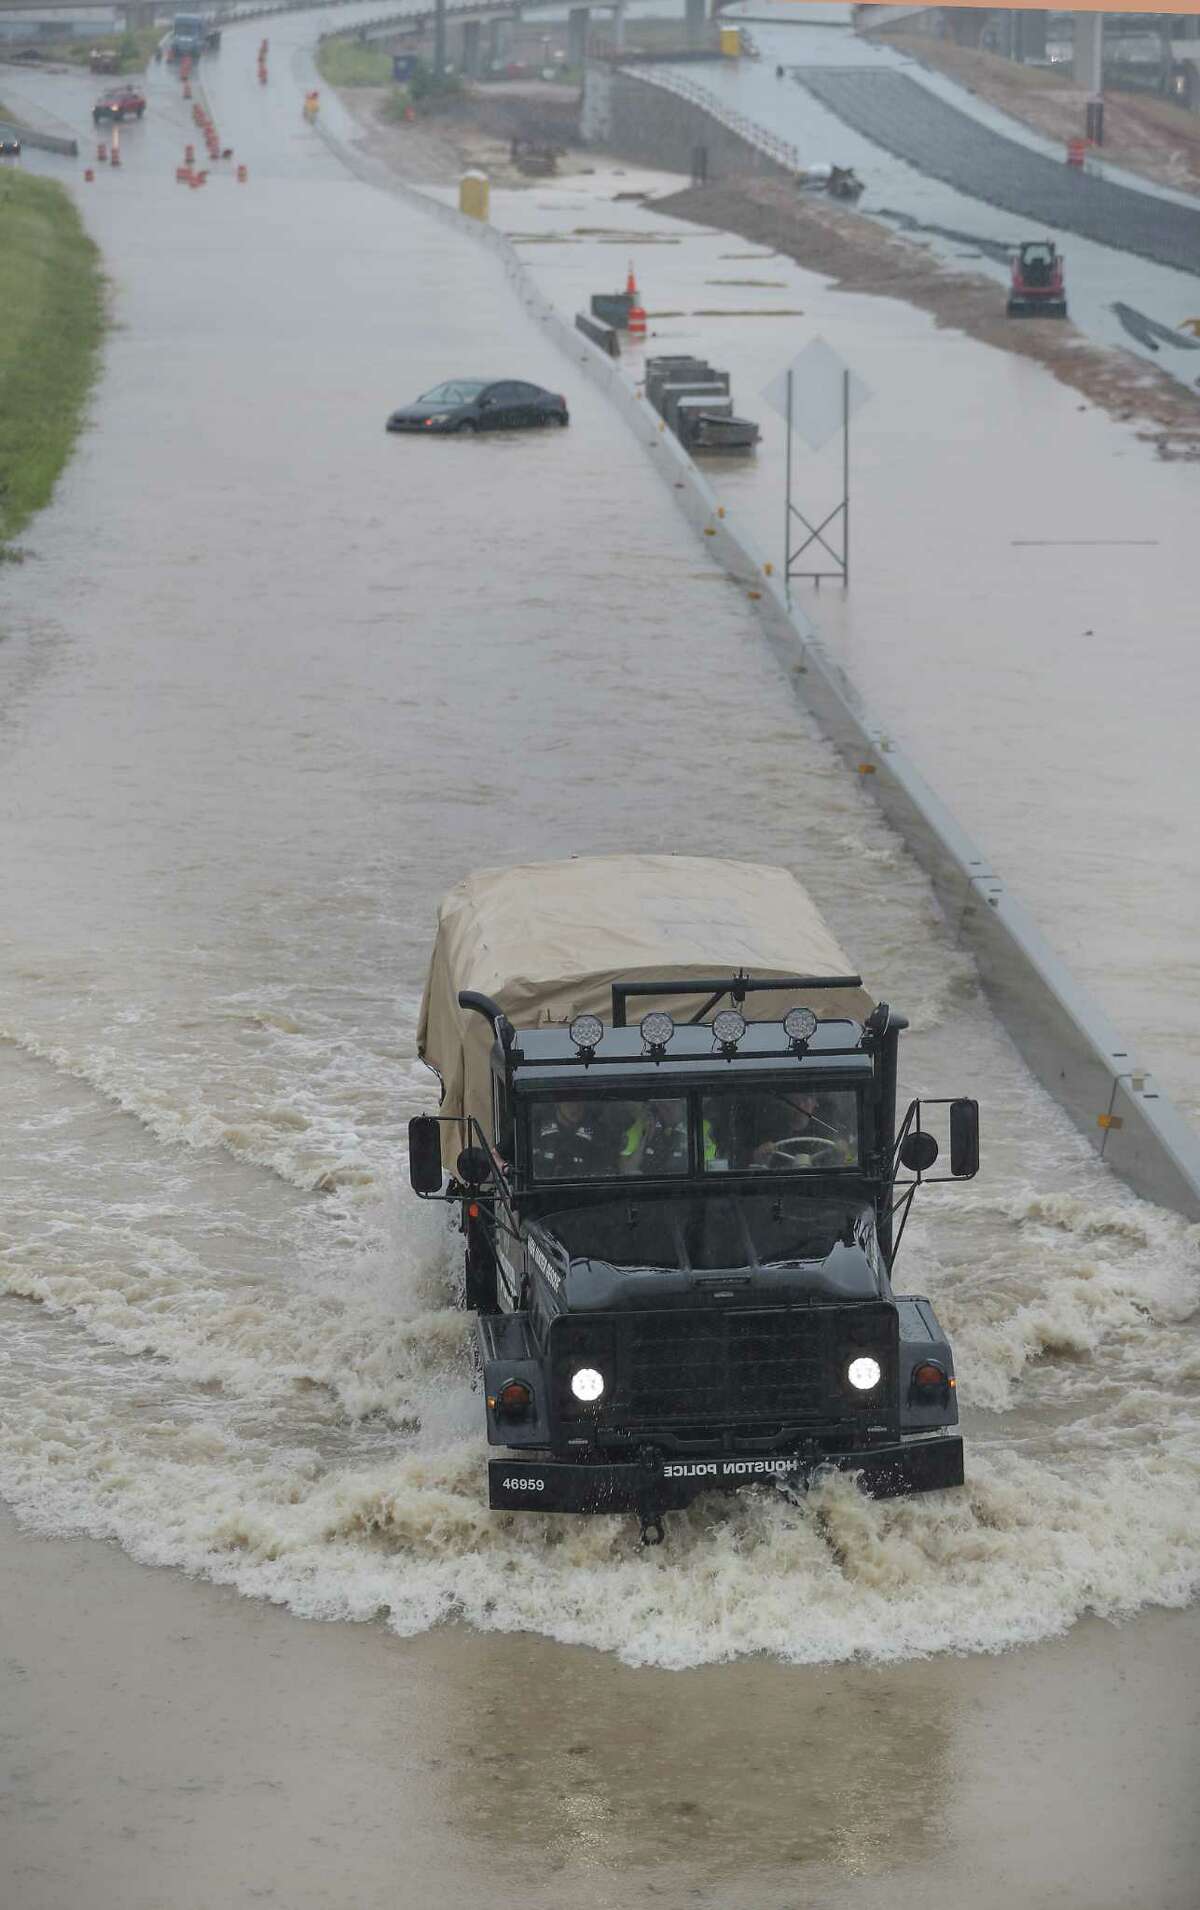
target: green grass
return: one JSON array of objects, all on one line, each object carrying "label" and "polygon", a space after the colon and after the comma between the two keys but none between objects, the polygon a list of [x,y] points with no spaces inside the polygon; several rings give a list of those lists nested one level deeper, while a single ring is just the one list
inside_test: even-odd
[{"label": "green grass", "polygon": [[99,350],[105,326],[104,293],[99,257],[66,191],[55,182],[8,170],[0,175],[0,308],[6,316],[0,331],[0,562],[20,556],[9,542],[49,500],[81,426],[86,401],[98,368]]},{"label": "green grass", "polygon": [[[52,48],[53,58],[87,67],[92,49],[115,51],[118,55],[118,71],[122,73],[144,71],[153,56],[154,49],[162,39],[165,29],[163,24],[155,26],[139,28],[121,35],[100,34],[89,40],[75,41],[62,45],[55,44]],[[102,81],[105,76],[98,74],[97,79]]]},{"label": "green grass", "polygon": [[391,55],[354,39],[338,38],[324,41],[318,48],[317,66],[324,80],[332,86],[383,86],[391,83],[393,72]]}]

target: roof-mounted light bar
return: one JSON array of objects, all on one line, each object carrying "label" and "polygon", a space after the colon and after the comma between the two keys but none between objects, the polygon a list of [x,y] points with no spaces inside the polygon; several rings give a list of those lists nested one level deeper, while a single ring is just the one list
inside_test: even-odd
[{"label": "roof-mounted light bar", "polygon": [[574,1018],[569,1027],[569,1035],[585,1064],[594,1058],[596,1049],[602,1040],[605,1031],[603,1022],[595,1014],[585,1013]]},{"label": "roof-mounted light bar", "polygon": [[703,994],[711,998],[689,1018],[692,1023],[701,1023],[725,994],[740,1008],[747,995],[756,992],[795,993],[818,989],[859,989],[862,985],[861,975],[750,977],[740,973],[731,976],[703,978],[638,980],[612,983],[613,1027],[626,1026],[626,1005],[628,1000],[639,996],[661,998]]},{"label": "roof-mounted light bar", "polygon": [[712,1024],[713,1035],[726,1059],[732,1059],[736,1054],[739,1043],[746,1033],[748,1023],[737,1009],[725,1009],[715,1015]]},{"label": "roof-mounted light bar", "polygon": [[657,1061],[665,1059],[666,1049],[675,1032],[675,1023],[670,1014],[665,1011],[654,1010],[642,1018],[639,1031],[649,1057]]},{"label": "roof-mounted light bar", "polygon": [[812,1009],[805,1007],[793,1007],[784,1018],[783,1028],[793,1052],[798,1056],[804,1053],[819,1024],[819,1019]]}]

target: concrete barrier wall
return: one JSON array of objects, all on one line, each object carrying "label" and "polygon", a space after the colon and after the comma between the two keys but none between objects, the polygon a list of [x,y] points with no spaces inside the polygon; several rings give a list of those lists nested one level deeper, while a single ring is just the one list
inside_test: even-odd
[{"label": "concrete barrier wall", "polygon": [[388,175],[321,128],[321,135],[351,170],[488,248],[497,256],[526,311],[621,411],[715,560],[747,590],[801,697],[855,773],[864,777],[874,797],[928,874],[954,936],[974,956],[989,999],[1033,1072],[1117,1174],[1140,1195],[1200,1221],[1200,1139],[1136,1061],[1111,1024],[1047,944],[1032,920],[906,755],[896,748],[802,613],[788,608],[779,579],[750,536],[738,527],[687,453],[653,411],[630,373],[587,341],[542,292],[506,236]]},{"label": "concrete barrier wall", "polygon": [[615,328],[583,313],[578,313],[574,321],[576,329],[592,342],[610,358],[620,357],[620,334]]}]

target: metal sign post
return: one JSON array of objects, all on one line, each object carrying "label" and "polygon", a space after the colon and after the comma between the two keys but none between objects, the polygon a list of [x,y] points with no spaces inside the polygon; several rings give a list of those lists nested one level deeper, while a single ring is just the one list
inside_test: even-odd
[{"label": "metal sign post", "polygon": [[[785,505],[785,591],[790,604],[790,584],[793,577],[815,581],[817,588],[823,579],[840,579],[846,588],[849,580],[850,523],[849,464],[850,373],[845,369],[842,374],[842,432],[843,436],[842,499],[816,526],[792,503],[793,371],[789,368],[787,375],[788,394]],[[834,564],[834,569],[799,570],[795,562],[814,544],[820,545]],[[841,518],[841,549],[840,553],[824,534]],[[807,534],[796,547],[792,548],[793,518]]]},{"label": "metal sign post", "polygon": [[[850,416],[870,395],[866,387],[824,342],[818,338],[805,348],[762,394],[786,420],[784,573],[785,593],[790,605],[792,578],[813,580],[817,587],[825,579],[839,580],[848,587],[850,547]],[[797,431],[815,451],[840,429],[842,436],[841,500],[818,522],[804,513],[794,501],[793,440]],[[798,562],[811,550],[813,568],[801,569]],[[825,552],[825,568],[819,553]]]}]

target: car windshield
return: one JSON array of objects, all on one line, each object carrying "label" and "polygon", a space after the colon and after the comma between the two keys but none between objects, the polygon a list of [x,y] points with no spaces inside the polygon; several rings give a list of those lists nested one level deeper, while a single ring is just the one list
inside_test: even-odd
[{"label": "car windshield", "polygon": [[532,1107],[530,1120],[531,1164],[534,1179],[541,1182],[615,1179],[629,1177],[652,1178],[687,1175],[689,1160],[689,1139],[686,1097],[681,1096],[651,1099],[589,1100],[584,1098],[540,1101]]},{"label": "car windshield", "polygon": [[729,1090],[703,1095],[704,1166],[708,1172],[748,1172],[858,1166],[860,1155],[858,1096],[852,1089],[804,1084],[788,1087]]},{"label": "car windshield", "polygon": [[461,405],[472,401],[485,387],[485,381],[465,379],[445,381],[416,399],[417,404]]}]

